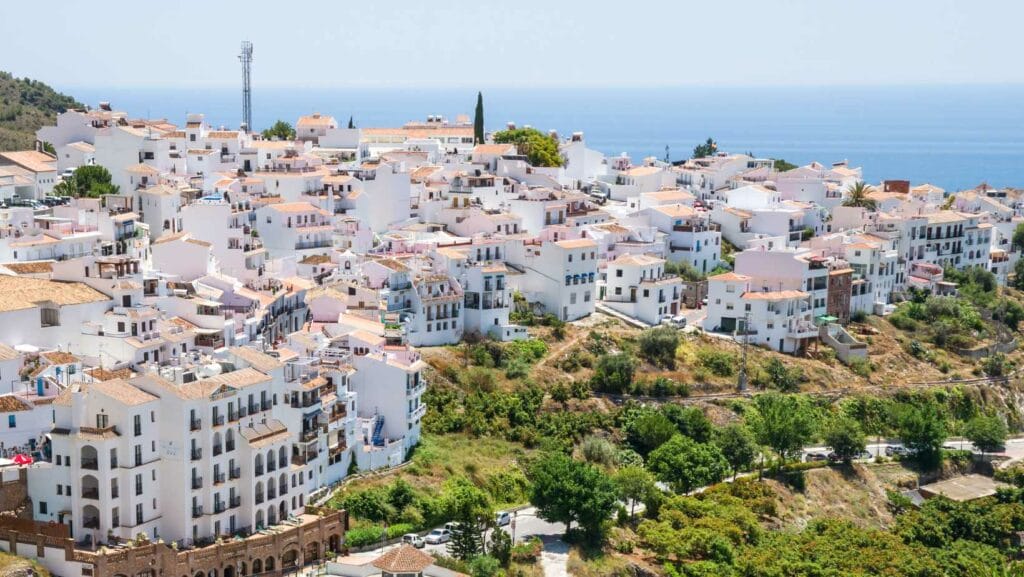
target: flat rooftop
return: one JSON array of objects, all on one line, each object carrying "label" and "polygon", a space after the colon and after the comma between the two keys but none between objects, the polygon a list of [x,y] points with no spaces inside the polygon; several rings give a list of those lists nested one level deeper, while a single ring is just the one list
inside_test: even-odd
[{"label": "flat rooftop", "polygon": [[959,503],[994,495],[999,487],[1008,487],[1007,484],[996,481],[992,478],[976,474],[971,474],[941,481],[927,485],[921,486],[919,490],[922,496],[927,499],[941,495]]}]

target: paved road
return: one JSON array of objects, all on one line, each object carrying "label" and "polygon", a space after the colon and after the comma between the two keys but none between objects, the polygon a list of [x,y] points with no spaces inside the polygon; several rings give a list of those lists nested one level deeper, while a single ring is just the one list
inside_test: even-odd
[{"label": "paved road", "polygon": [[[566,569],[569,546],[560,539],[565,532],[565,525],[560,523],[550,523],[537,517],[535,508],[527,507],[516,512],[514,520],[515,526],[515,542],[520,543],[535,536],[541,539],[544,545],[541,562],[546,577],[563,577],[567,575]],[[355,555],[360,556],[366,556],[374,558],[399,545],[393,544],[382,548],[378,547]],[[429,553],[447,554],[447,544],[432,545],[428,543],[423,550]],[[496,530],[502,530],[512,534],[513,527],[509,525]],[[486,539],[490,541],[490,530],[486,535]]]},{"label": "paved road", "polygon": [[[537,517],[535,507],[527,507],[516,512],[515,517],[514,535],[516,544],[535,536],[543,541],[543,550],[540,563],[546,577],[566,577],[569,546],[561,538],[565,531],[565,525],[560,523],[550,523]],[[1008,457],[1010,461],[1024,460],[1024,438],[1008,439],[1004,452],[996,454]],[[881,442],[867,444],[867,452],[873,455],[885,455],[885,448],[889,446],[902,447],[901,443],[892,439]],[[975,450],[969,441],[957,438],[951,438],[943,446],[954,449]],[[393,544],[385,547],[372,549],[355,555],[374,558],[399,545]],[[447,554],[447,544],[427,545],[424,550],[431,553]],[[829,449],[823,446],[803,448],[803,457],[815,453],[828,453]],[[512,533],[512,525],[496,529]],[[490,539],[490,531],[486,538]]]}]

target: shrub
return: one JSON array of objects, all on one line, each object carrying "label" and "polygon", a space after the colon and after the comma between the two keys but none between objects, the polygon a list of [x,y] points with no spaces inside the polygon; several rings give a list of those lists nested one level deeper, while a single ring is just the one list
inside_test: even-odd
[{"label": "shrub", "polygon": [[533,563],[538,560],[543,549],[543,544],[539,537],[534,536],[527,541],[519,543],[513,546],[511,550],[511,561],[519,563]]},{"label": "shrub", "polygon": [[374,525],[371,526],[357,527],[346,532],[345,537],[345,544],[350,547],[358,548],[380,543],[385,533],[383,527]]},{"label": "shrub", "polygon": [[715,375],[721,377],[725,377],[732,376],[737,362],[734,355],[726,351],[719,350],[709,347],[704,347],[697,351],[698,363]]},{"label": "shrub", "polygon": [[633,380],[637,360],[624,353],[611,355],[604,355],[599,358],[592,380],[593,387],[597,390],[614,393],[622,393],[628,390]]},{"label": "shrub", "polygon": [[864,378],[868,378],[873,370],[871,363],[867,359],[861,358],[851,358],[849,364],[851,371]]},{"label": "shrub", "polygon": [[469,562],[470,568],[470,573],[471,577],[493,577],[501,571],[501,565],[498,559],[488,555],[478,555]]},{"label": "shrub", "polygon": [[585,438],[580,447],[581,454],[586,461],[608,467],[614,467],[617,463],[618,457],[617,450],[613,444],[606,439],[594,436],[590,436]]},{"label": "shrub", "polygon": [[640,355],[653,364],[669,368],[675,368],[675,353],[679,344],[679,331],[671,327],[661,326],[646,330],[639,336],[639,349]]}]

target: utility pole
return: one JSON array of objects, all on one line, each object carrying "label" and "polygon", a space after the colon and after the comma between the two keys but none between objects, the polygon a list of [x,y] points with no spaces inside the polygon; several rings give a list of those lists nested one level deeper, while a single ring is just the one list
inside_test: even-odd
[{"label": "utility pole", "polygon": [[741,347],[741,363],[738,377],[737,388],[741,393],[747,389],[747,349],[749,342],[749,333],[750,315],[748,311],[744,313],[743,339]]},{"label": "utility pole", "polygon": [[252,131],[251,91],[251,66],[253,50],[252,42],[246,40],[241,43],[241,51],[238,57],[242,64],[243,74],[242,115],[242,120],[245,132]]}]

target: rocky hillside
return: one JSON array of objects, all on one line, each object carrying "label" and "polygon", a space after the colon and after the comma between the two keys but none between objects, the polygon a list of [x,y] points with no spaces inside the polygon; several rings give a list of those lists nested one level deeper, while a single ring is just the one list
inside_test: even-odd
[{"label": "rocky hillside", "polygon": [[15,150],[31,148],[35,142],[35,131],[45,124],[54,122],[56,115],[70,108],[84,107],[72,97],[58,92],[44,83],[26,78],[19,79],[7,72],[0,71],[0,151]]},{"label": "rocky hillside", "polygon": [[0,577],[50,577],[49,572],[37,563],[31,560],[0,552]]}]

